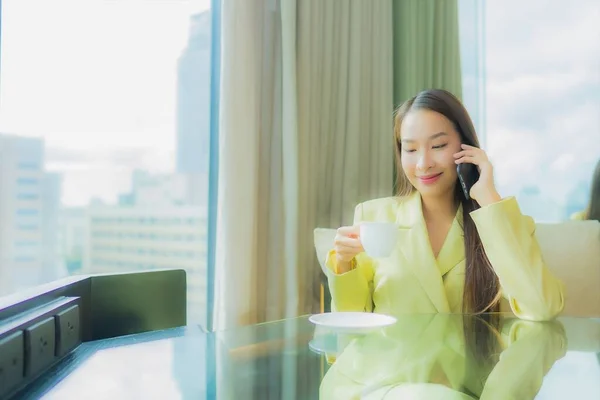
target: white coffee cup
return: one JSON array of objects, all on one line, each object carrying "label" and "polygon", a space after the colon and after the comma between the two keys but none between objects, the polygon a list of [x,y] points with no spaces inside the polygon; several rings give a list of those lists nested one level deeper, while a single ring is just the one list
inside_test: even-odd
[{"label": "white coffee cup", "polygon": [[360,240],[367,255],[374,258],[382,258],[389,257],[397,243],[399,235],[399,228],[395,223],[383,222],[362,222],[360,225]]}]

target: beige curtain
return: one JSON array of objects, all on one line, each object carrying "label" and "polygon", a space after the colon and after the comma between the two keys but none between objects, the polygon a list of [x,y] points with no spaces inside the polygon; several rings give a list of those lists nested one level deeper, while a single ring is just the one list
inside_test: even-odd
[{"label": "beige curtain", "polygon": [[[354,207],[359,201],[392,194],[393,146],[394,72],[400,69],[393,61],[395,45],[392,24],[392,0],[224,0],[222,10],[222,48],[219,183],[214,325],[217,330],[296,316],[318,311],[320,270],[313,245],[313,228],[334,227],[351,223]],[[217,347],[217,383],[220,398],[280,398],[281,394],[298,392],[316,386],[306,380],[319,379],[309,367],[311,359],[283,351],[281,358],[267,354],[253,355],[268,348],[251,344],[284,333],[283,347],[296,348],[295,337],[304,325],[288,320],[271,329],[265,325],[244,332],[245,343],[228,344],[227,332],[220,332]],[[247,370],[260,368],[267,382],[247,378]],[[438,83],[419,78],[418,86],[400,86],[408,93],[423,85]],[[232,356],[240,352],[253,353],[251,361]],[[306,398],[314,398],[318,393],[306,393]]]},{"label": "beige curtain", "polygon": [[[392,125],[393,102],[392,97],[392,39],[391,0],[366,1],[358,0],[304,0],[298,3],[298,111],[300,194],[299,249],[300,281],[314,289],[319,287],[320,272],[313,245],[313,228],[318,227],[336,227],[351,223],[356,203],[372,198],[391,195],[392,165],[393,158]],[[304,298],[302,311],[318,310],[315,304],[318,294],[313,292],[313,296]]]},{"label": "beige curtain", "polygon": [[[459,21],[458,10],[459,5],[458,0],[393,0],[393,94],[394,106],[398,107],[405,101],[424,89],[437,88],[446,89],[462,100],[462,73],[460,51]],[[396,170],[394,164],[393,175],[390,185],[394,187],[396,179]]]},{"label": "beige curtain", "polygon": [[460,98],[462,97],[462,73],[461,69],[458,6],[458,0],[393,0],[393,21],[394,55],[393,59],[394,71],[394,102],[397,106],[420,91],[429,88],[440,88],[448,90]]},{"label": "beige curtain", "polygon": [[356,202],[390,194],[389,181],[391,177],[392,145],[392,38],[391,1],[336,0],[332,1],[309,0],[300,2],[298,14],[298,50],[299,118],[301,191],[306,192],[308,201],[301,206],[302,214],[308,216],[306,222],[320,226],[338,226],[342,223],[350,223]]},{"label": "beige curtain", "polygon": [[334,226],[350,222],[355,202],[391,193],[389,185],[392,174],[392,49],[391,0],[368,2],[359,0],[303,1],[225,0],[222,9],[222,48],[219,183],[215,296],[215,329],[306,314],[318,310],[320,269],[316,260],[311,233],[316,226]]},{"label": "beige curtain", "polygon": [[287,298],[285,291],[286,279],[291,280],[295,270],[286,268],[284,254],[286,222],[293,228],[295,221],[284,218],[284,179],[281,95],[281,18],[276,2],[267,0],[226,0],[222,7],[222,49],[219,181],[215,278],[215,297],[214,328],[220,329],[284,317]]}]

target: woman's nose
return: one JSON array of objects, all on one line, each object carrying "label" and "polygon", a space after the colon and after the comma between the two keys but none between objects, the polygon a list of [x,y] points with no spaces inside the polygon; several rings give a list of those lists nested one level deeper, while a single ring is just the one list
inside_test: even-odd
[{"label": "woman's nose", "polygon": [[428,151],[425,151],[420,154],[417,164],[417,169],[422,170],[420,171],[425,171],[432,167],[432,159]]}]

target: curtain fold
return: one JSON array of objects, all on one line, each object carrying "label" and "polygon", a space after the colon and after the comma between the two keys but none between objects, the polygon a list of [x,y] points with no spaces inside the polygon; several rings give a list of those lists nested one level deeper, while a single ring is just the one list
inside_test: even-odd
[{"label": "curtain fold", "polygon": [[368,2],[358,0],[304,1],[231,0],[224,2],[223,12],[219,173],[219,212],[217,226],[215,324],[216,329],[277,319],[315,312],[319,309],[320,271],[313,246],[312,234],[315,227],[350,223],[354,205],[357,201],[390,194],[388,182],[391,178],[392,84],[391,0]]},{"label": "curtain fold", "polygon": [[284,166],[283,173],[284,219],[283,218],[285,245],[284,264],[286,269],[285,290],[286,317],[296,316],[299,311],[299,286],[297,282],[298,254],[298,238],[300,233],[298,223],[299,217],[299,200],[301,196],[299,189],[299,166],[298,107],[296,33],[297,5],[296,0],[284,0],[281,4],[282,68],[282,112],[283,162]]},{"label": "curtain fold", "polygon": [[[214,328],[221,331],[238,326],[293,317],[319,311],[321,270],[317,261],[313,241],[313,230],[317,227],[337,227],[352,223],[354,207],[359,202],[392,194],[393,158],[393,112],[394,104],[428,86],[445,87],[460,95],[460,73],[457,43],[445,29],[456,29],[456,1],[366,0],[223,0],[222,7],[218,213],[216,246]],[[251,362],[269,371],[265,376],[269,383],[249,378],[247,361],[236,361],[223,343],[217,342],[217,379],[220,397],[267,398],[315,387],[305,381],[311,358],[306,354],[299,358],[294,355],[295,337],[301,325],[292,320],[283,326],[284,345],[291,350],[278,355],[266,354]],[[261,337],[248,338],[248,343],[269,339],[267,333],[253,333]]]},{"label": "curtain fold", "polygon": [[280,318],[285,307],[285,270],[282,257],[283,233],[282,145],[281,124],[281,23],[277,3],[265,0],[229,0],[222,3],[222,53],[220,125],[219,184],[215,273],[215,297],[214,328],[219,329]]},{"label": "curtain fold", "polygon": [[215,325],[217,329],[290,317],[319,311],[321,273],[313,244],[313,230],[317,227],[336,227],[351,223],[354,207],[359,202],[392,194],[393,166],[393,111],[396,104],[426,87],[442,87],[461,95],[457,0],[304,0],[299,2],[275,0],[225,0],[222,12],[222,39],[219,176],[219,202],[215,274]]},{"label": "curtain fold", "polygon": [[397,106],[420,91],[431,88],[440,88],[448,90],[462,99],[462,75],[461,71],[458,8],[458,0],[394,0],[393,4],[394,94],[394,104]]},{"label": "curtain fold", "polygon": [[[425,89],[436,88],[446,89],[461,99],[463,94],[458,7],[458,0],[393,0],[392,10],[393,22],[393,99],[394,107],[398,107],[405,101]],[[396,180],[396,169],[392,161],[393,175],[390,187],[394,188]]]},{"label": "curtain fold", "polygon": [[[392,178],[392,121],[393,105],[391,0],[367,2],[358,0],[334,0],[328,1],[304,0],[298,3],[297,52],[299,163],[299,177],[300,189],[299,210],[302,217],[299,221],[299,281],[304,287],[319,288],[321,274],[315,255],[312,235],[315,227],[336,227],[352,223],[354,207],[358,202],[391,194],[389,183]],[[318,311],[318,298],[320,294],[312,289],[312,297],[304,296],[300,309]]]}]

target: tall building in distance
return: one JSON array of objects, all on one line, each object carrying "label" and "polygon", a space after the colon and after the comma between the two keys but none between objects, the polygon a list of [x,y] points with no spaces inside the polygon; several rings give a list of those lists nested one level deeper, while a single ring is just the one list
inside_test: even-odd
[{"label": "tall building in distance", "polygon": [[[187,272],[188,320],[193,323],[204,322],[206,314],[206,272],[208,173],[209,161],[211,15],[210,10],[191,16],[188,42],[178,60],[176,116],[176,172],[171,174],[152,174],[145,171],[133,171],[131,191],[121,194],[117,205],[91,204],[86,208],[82,266],[82,273],[104,273],[161,269],[183,269]],[[64,226],[72,230],[79,226],[73,218],[71,223]],[[76,254],[76,241],[70,243],[71,253]],[[65,237],[73,236],[65,232]]]},{"label": "tall building in distance", "polygon": [[211,10],[191,16],[188,42],[178,61],[176,126],[177,140],[177,172],[187,174],[207,174],[209,163],[210,98],[210,88]]},{"label": "tall building in distance", "polygon": [[0,134],[0,295],[12,292],[62,277],[66,274],[59,255],[56,234],[58,219],[61,184],[60,175],[47,173],[44,169],[44,143],[42,139]]},{"label": "tall building in distance", "polygon": [[62,259],[69,274],[80,273],[83,266],[83,260],[86,230],[87,207],[65,207],[60,210],[58,235],[59,239],[59,250]]},{"label": "tall building in distance", "polygon": [[42,176],[42,236],[42,266],[41,270],[40,283],[49,282],[64,277],[68,275],[65,262],[60,250],[60,237],[59,232],[62,186],[62,175],[54,172],[44,172]]},{"label": "tall building in distance", "polygon": [[192,204],[192,196],[189,186],[189,180],[185,174],[153,174],[143,170],[134,170],[132,174],[132,190],[128,193],[119,196],[119,205],[126,206],[130,205],[160,207],[167,206],[188,205]]},{"label": "tall building in distance", "polygon": [[83,266],[82,273],[111,273],[163,269],[184,269],[187,275],[188,321],[196,323],[203,322],[206,314],[206,236],[207,222],[206,207],[189,204],[190,193],[185,176],[180,174],[153,175],[143,171],[134,171],[131,191],[121,196],[119,205],[89,205],[86,212]]}]

